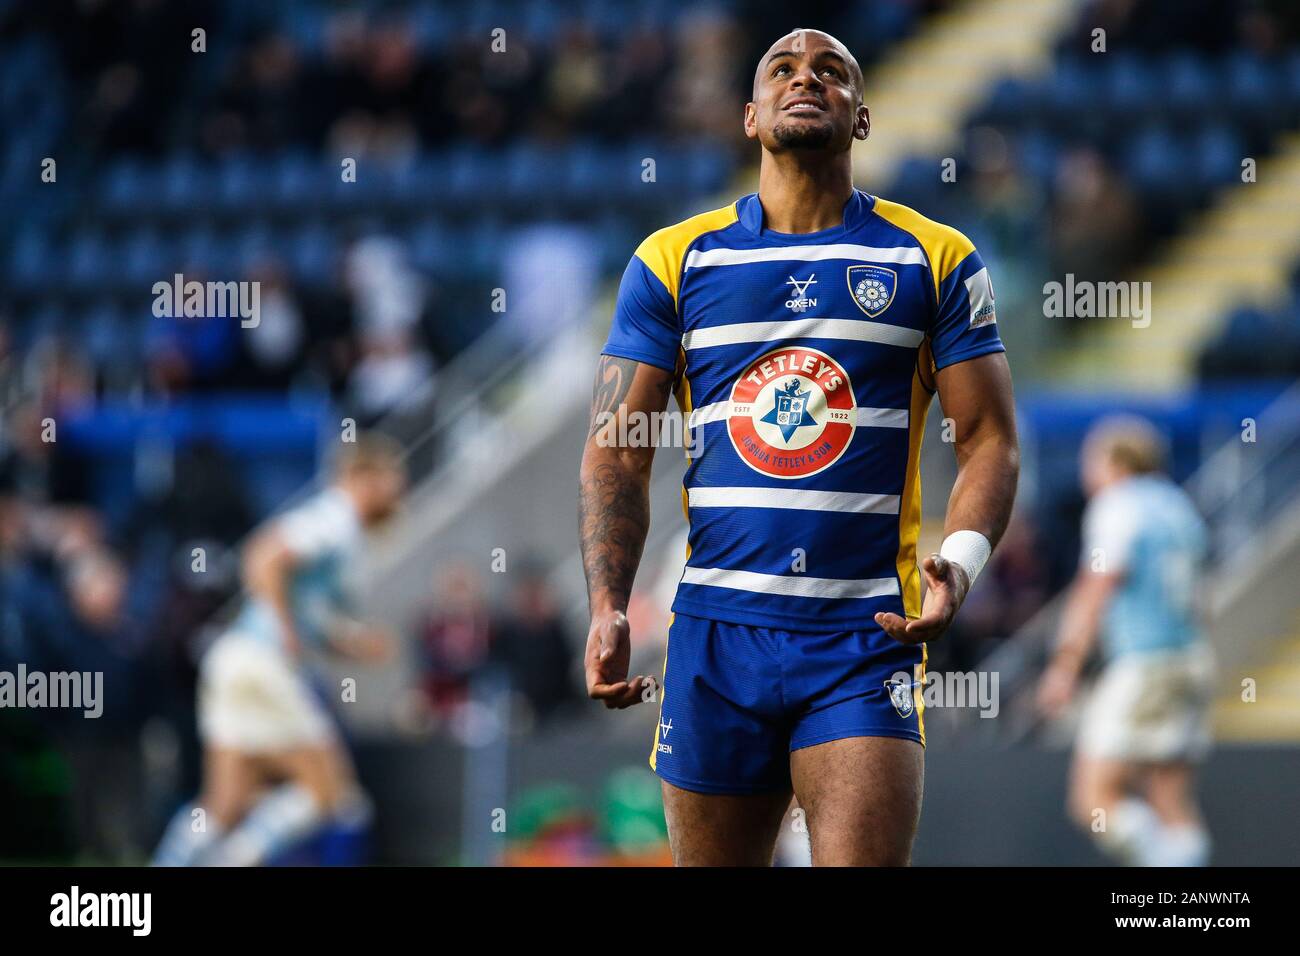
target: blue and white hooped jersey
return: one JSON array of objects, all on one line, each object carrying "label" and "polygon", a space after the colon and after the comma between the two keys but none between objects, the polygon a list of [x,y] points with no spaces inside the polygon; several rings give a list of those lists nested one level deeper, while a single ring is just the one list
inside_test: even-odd
[{"label": "blue and white hooped jersey", "polygon": [[605,353],[672,370],[685,363],[677,398],[693,435],[683,497],[690,527],[688,558],[672,610],[697,617],[749,625],[821,630],[870,627],[878,610],[919,616],[921,582],[915,554],[920,521],[919,450],[931,395],[917,371],[924,362],[933,370],[1003,349],[997,330],[992,287],[984,264],[967,237],[906,207],[854,190],[839,227],[795,236],[767,230],[757,194],[654,233],[641,244],[624,273]]}]

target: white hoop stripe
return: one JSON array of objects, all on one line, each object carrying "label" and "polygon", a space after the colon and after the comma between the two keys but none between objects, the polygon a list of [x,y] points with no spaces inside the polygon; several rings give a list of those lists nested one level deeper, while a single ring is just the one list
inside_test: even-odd
[{"label": "white hoop stripe", "polygon": [[761,322],[740,323],[696,329],[685,333],[682,338],[682,346],[685,350],[755,342],[787,342],[795,339],[812,338],[872,342],[908,348],[919,348],[925,334],[919,330],[863,320],[826,318],[803,318]]},{"label": "white hoop stripe", "polygon": [[899,496],[894,495],[764,487],[699,487],[688,489],[688,505],[693,508],[773,508],[829,512],[894,515],[899,513]]},{"label": "white hoop stripe", "polygon": [[844,260],[856,263],[885,263],[926,265],[928,261],[920,247],[872,247],[855,244],[830,244],[752,249],[735,249],[719,248],[707,250],[692,250],[686,257],[685,270],[706,267],[740,265],[761,262],[789,261],[816,262],[830,260]]},{"label": "white hoop stripe", "polygon": [[778,575],[718,568],[699,568],[687,566],[684,570],[682,583],[785,596],[838,599],[860,599],[895,595],[899,593],[897,577],[862,579],[836,579],[809,577],[798,575]]}]

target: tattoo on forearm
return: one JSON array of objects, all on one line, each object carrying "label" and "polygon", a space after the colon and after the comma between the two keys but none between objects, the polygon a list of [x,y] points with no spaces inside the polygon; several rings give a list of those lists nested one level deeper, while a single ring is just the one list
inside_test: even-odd
[{"label": "tattoo on forearm", "polygon": [[579,508],[581,548],[590,601],[594,601],[596,595],[607,592],[615,601],[625,606],[630,594],[648,530],[650,513],[647,488],[638,477],[611,463],[601,463],[585,474],[581,483]]},{"label": "tattoo on forearm", "polygon": [[[646,474],[622,458],[601,460],[598,454],[585,463],[581,476],[579,511],[581,546],[589,598],[593,605],[600,595],[626,608],[648,531],[650,514]],[[598,364],[593,395],[589,440],[597,435],[615,415],[626,414],[626,406],[640,363],[628,359],[604,355]],[[672,390],[675,377],[664,373],[654,383],[665,405]]]}]

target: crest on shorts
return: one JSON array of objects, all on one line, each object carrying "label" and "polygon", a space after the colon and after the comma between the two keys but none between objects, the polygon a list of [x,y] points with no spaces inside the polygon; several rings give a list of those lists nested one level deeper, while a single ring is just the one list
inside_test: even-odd
[{"label": "crest on shorts", "polygon": [[884,686],[889,694],[891,702],[900,717],[907,718],[911,716],[914,710],[913,681],[899,678],[892,678],[884,682]]},{"label": "crest on shorts", "polygon": [[855,302],[869,317],[875,318],[885,311],[892,302],[896,289],[897,275],[894,270],[874,265],[854,265],[847,268],[847,282]]}]

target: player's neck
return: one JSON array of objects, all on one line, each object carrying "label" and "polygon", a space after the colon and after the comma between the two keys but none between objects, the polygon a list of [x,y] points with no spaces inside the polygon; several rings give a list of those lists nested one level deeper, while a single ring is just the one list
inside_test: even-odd
[{"label": "player's neck", "polygon": [[765,153],[761,160],[758,195],[763,209],[765,228],[781,233],[794,234],[814,233],[842,225],[845,205],[853,193],[851,166],[848,161],[827,163],[824,157],[815,157],[811,161],[790,153],[775,154]]}]

